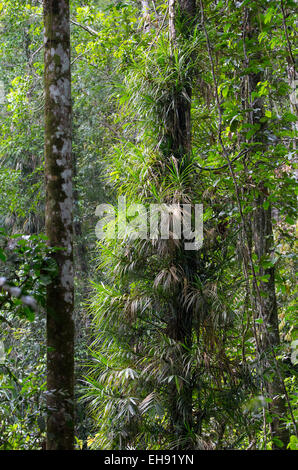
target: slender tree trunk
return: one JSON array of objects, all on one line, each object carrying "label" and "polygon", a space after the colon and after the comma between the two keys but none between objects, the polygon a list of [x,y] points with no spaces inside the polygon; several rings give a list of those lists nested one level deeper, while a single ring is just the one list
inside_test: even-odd
[{"label": "slender tree trunk", "polygon": [[[189,70],[188,80],[180,84],[179,91],[173,90],[173,100],[175,104],[168,113],[162,148],[165,153],[178,159],[182,159],[186,155],[190,153],[191,147],[191,120],[190,116],[191,112],[192,84],[191,86],[192,79],[191,66]],[[169,31],[172,48],[178,47],[176,43],[177,32],[187,42],[193,30],[194,23],[196,12],[196,4],[195,0],[169,0]],[[177,31],[176,24],[179,23],[179,30]],[[189,64],[185,63],[185,70]]]},{"label": "slender tree trunk", "polygon": [[73,194],[74,216],[74,240],[75,244],[74,249],[74,259],[78,261],[74,265],[75,276],[80,276],[85,282],[88,271],[87,253],[86,244],[83,238],[81,218],[82,217],[79,204],[80,196],[79,191],[76,184],[77,174],[77,157],[73,155]]},{"label": "slender tree trunk", "polygon": [[[277,364],[273,355],[274,348],[278,346],[280,342],[278,323],[278,313],[275,289],[275,274],[274,265],[267,268],[262,267],[263,262],[273,257],[274,243],[272,223],[272,212],[265,180],[258,177],[256,172],[255,181],[256,188],[255,195],[252,227],[254,250],[258,260],[258,275],[267,277],[266,282],[260,281],[259,286],[260,296],[256,296],[257,311],[261,312],[264,324],[260,328],[260,338],[259,345],[264,367],[272,371],[272,378],[266,382],[267,392],[272,401],[269,405],[272,421],[270,425],[271,436],[273,440],[273,448],[280,449],[285,449],[289,441],[289,435],[283,423],[287,411],[284,396],[284,386],[280,375],[276,370]],[[264,132],[266,124],[261,122],[261,118],[264,117],[264,105],[262,96],[251,100],[252,94],[257,91],[258,83],[265,80],[262,72],[248,74],[248,86],[250,97],[250,121],[251,125],[259,124],[260,128],[254,136],[253,141],[258,143],[256,151],[266,152],[267,146],[267,140]],[[254,19],[253,11],[248,21],[248,35],[250,39],[258,38],[259,31],[258,26]],[[254,61],[258,56],[260,64],[262,59],[258,51],[258,45],[255,46]],[[278,439],[280,446],[275,443],[274,438]]]},{"label": "slender tree trunk", "polygon": [[45,79],[45,166],[46,188],[46,232],[50,246],[60,247],[53,257],[57,266],[57,273],[52,283],[47,288],[47,407],[48,411],[47,424],[47,450],[72,450],[74,443],[74,406],[73,402],[74,372],[74,334],[73,311],[73,223],[72,208],[73,204],[71,142],[71,91],[70,56],[69,4],[68,0],[44,0],[44,11]]},{"label": "slender tree trunk", "polygon": [[[280,378],[276,370],[276,365],[272,353],[272,348],[277,347],[280,343],[278,323],[278,314],[275,290],[275,277],[274,266],[264,269],[261,265],[261,261],[272,255],[273,245],[273,236],[271,216],[271,206],[264,210],[264,205],[267,203],[268,195],[266,190],[262,183],[258,187],[259,193],[255,201],[255,208],[253,224],[254,242],[255,251],[259,261],[259,275],[268,277],[266,282],[260,282],[260,291],[262,295],[262,306],[259,307],[263,314],[263,319],[266,325],[262,332],[260,344],[264,362],[264,366],[273,372],[272,377],[267,383],[267,392],[272,401],[269,405],[272,421],[270,424],[270,430],[274,449],[286,448],[289,441],[289,434],[283,422],[287,412],[284,396],[284,389]],[[281,442],[279,446],[273,439],[276,438]]]},{"label": "slender tree trunk", "polygon": [[144,32],[145,32],[149,31],[151,26],[150,15],[150,9],[149,0],[140,0],[141,4],[142,11],[143,27]]}]

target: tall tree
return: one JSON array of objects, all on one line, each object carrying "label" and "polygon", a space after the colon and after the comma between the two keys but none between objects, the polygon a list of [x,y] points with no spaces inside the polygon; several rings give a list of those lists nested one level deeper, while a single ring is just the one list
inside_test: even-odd
[{"label": "tall tree", "polygon": [[48,392],[47,405],[48,410],[47,427],[47,450],[72,450],[74,441],[74,407],[73,403],[74,371],[74,334],[73,311],[73,216],[72,165],[71,150],[72,146],[71,133],[71,91],[69,5],[68,0],[44,0],[44,9],[45,85],[45,166],[46,188],[46,232],[50,246],[59,247],[53,258],[57,266],[56,276],[47,289],[47,387]]},{"label": "tall tree", "polygon": [[[168,164],[173,158],[179,168],[179,172],[183,172],[187,160],[191,151],[191,104],[193,72],[191,55],[184,63],[183,77],[173,91],[173,105],[165,123],[167,127],[164,131],[163,154]],[[183,448],[181,441],[191,429],[193,424],[192,407],[192,398],[193,388],[190,377],[186,378],[180,391],[174,383],[169,389],[170,412],[173,429],[178,439],[177,448]],[[175,48],[181,54],[179,47],[185,47],[192,34],[196,12],[196,0],[180,0],[176,2],[169,0],[169,31],[173,55]],[[193,311],[185,307],[185,298],[180,293],[176,293],[177,298],[175,303],[174,313],[169,316],[167,331],[169,337],[183,346],[182,352],[190,351],[192,343]],[[191,252],[185,251],[179,247],[173,255],[173,261],[178,271],[182,269],[189,288],[197,271],[197,257]],[[172,359],[181,365],[180,372],[184,376],[182,363],[186,358],[176,357]],[[183,199],[178,202],[183,204]],[[180,286],[182,292],[184,287]]]},{"label": "tall tree", "polygon": [[[272,415],[271,419],[270,428],[274,448],[286,448],[289,440],[289,434],[282,419],[286,414],[286,405],[284,396],[285,390],[282,377],[280,371],[275,369],[279,367],[273,356],[275,348],[280,344],[278,311],[277,306],[275,287],[275,267],[271,262],[274,251],[274,242],[272,222],[272,211],[268,186],[264,175],[255,174],[255,185],[253,223],[253,235],[254,249],[258,262],[258,275],[260,276],[259,287],[255,283],[256,297],[256,306],[264,323],[261,328],[260,351],[265,367],[272,371],[272,377],[266,384],[267,391],[271,401],[269,408]],[[259,71],[250,72],[247,77],[250,109],[250,125],[257,129],[251,140],[254,144],[256,156],[265,155],[269,147],[269,143],[266,134],[266,124],[264,106],[264,98],[258,94],[258,85],[266,80],[261,67]],[[252,8],[247,14],[247,36],[252,45],[247,58],[247,65],[253,65],[256,60],[259,65],[262,61],[262,55],[257,39],[260,32],[259,26],[256,20],[256,13]],[[266,260],[268,266],[264,267]]]}]

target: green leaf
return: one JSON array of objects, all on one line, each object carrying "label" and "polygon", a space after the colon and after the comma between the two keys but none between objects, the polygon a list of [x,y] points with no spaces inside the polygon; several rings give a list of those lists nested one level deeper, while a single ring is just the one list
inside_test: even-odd
[{"label": "green leaf", "polygon": [[2,248],[0,248],[0,260],[4,262],[6,261],[6,256]]},{"label": "green leaf", "polygon": [[288,449],[293,450],[298,450],[298,439],[295,435],[291,435],[293,436],[290,436],[290,441],[287,447]]},{"label": "green leaf", "polygon": [[295,220],[289,216],[286,216],[286,220],[285,218],[286,223],[290,224],[291,225],[295,225]]}]

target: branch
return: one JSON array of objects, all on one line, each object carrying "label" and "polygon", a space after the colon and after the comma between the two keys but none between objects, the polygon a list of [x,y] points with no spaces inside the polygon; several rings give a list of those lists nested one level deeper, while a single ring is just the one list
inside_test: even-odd
[{"label": "branch", "polygon": [[34,52],[30,58],[29,63],[30,67],[32,65],[33,57],[34,59],[35,55],[37,55],[44,46],[44,44],[42,44],[42,45],[38,47],[38,49]]},{"label": "branch", "polygon": [[86,31],[90,34],[94,36],[98,36],[99,34],[99,32],[95,31],[95,30],[88,26],[83,25],[74,20],[70,20],[71,23],[79,27],[80,27]]},{"label": "branch", "polygon": [[288,52],[289,52],[295,75],[296,75],[295,65],[295,61],[292,50],[290,40],[288,34],[286,22],[286,17],[284,7],[283,0],[281,0],[281,7],[283,20],[283,24],[286,38],[288,46]]},{"label": "branch", "polygon": [[151,49],[153,45],[156,41],[158,38],[161,31],[164,26],[165,22],[168,12],[169,7],[167,7],[164,17],[163,16],[162,22],[156,34],[154,39],[153,40],[150,44],[149,48],[147,52],[147,56],[148,56]]},{"label": "branch", "polygon": [[82,57],[89,52],[90,52],[91,49],[86,49],[88,50],[84,51],[77,56],[71,61],[71,65],[72,65],[78,60]]},{"label": "branch", "polygon": [[[229,167],[229,165],[228,163],[218,167],[203,167],[197,164],[197,166],[200,170],[205,171],[215,171],[224,169]],[[230,159],[230,163],[232,163],[241,157],[245,155],[250,150],[246,149],[244,150],[243,150],[235,157],[231,160]]]}]

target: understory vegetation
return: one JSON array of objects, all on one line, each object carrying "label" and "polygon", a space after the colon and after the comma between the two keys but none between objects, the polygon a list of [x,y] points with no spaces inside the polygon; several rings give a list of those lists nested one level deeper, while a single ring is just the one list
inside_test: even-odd
[{"label": "understory vegetation", "polygon": [[[74,265],[74,432],[76,449],[149,450],[298,450],[298,396],[297,392],[298,348],[296,293],[296,197],[297,78],[295,1],[289,0],[167,0],[71,0],[70,9],[72,117],[73,241]],[[58,274],[57,261],[61,248],[49,244],[45,228],[50,216],[45,194],[50,165],[45,165],[44,140],[47,93],[43,35],[43,2],[36,0],[0,0],[0,227],[0,450],[45,450],[49,391],[46,376],[49,368],[46,317],[51,289]],[[169,212],[169,236],[137,237],[129,230],[98,240],[99,229],[110,234],[113,222],[107,214],[98,210],[99,204],[111,204],[120,218],[118,202],[125,199],[126,207],[139,203],[139,209],[126,215],[126,223],[146,231],[152,204],[176,208]],[[185,249],[186,236],[175,237],[175,224],[187,204],[191,211],[193,224],[195,205],[203,205],[203,243],[199,249]]]}]

